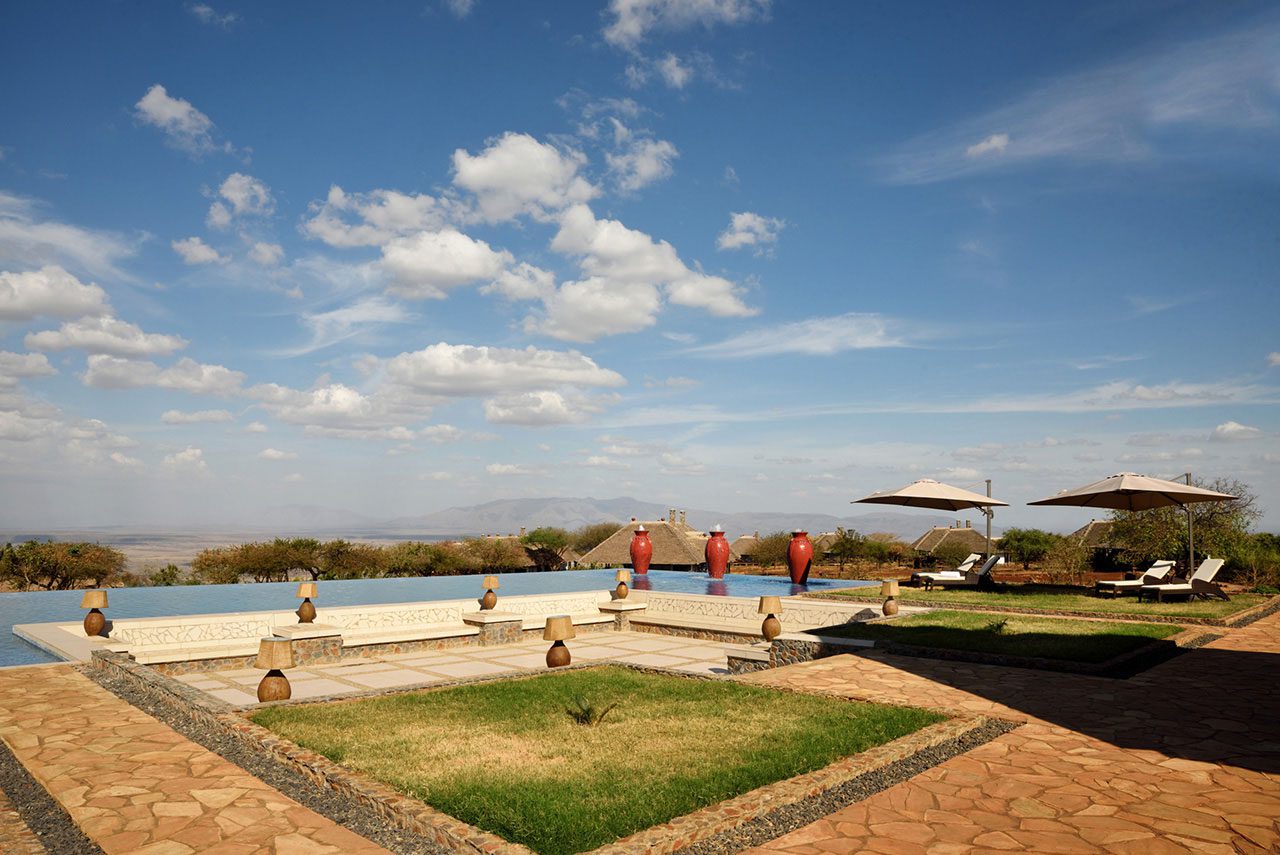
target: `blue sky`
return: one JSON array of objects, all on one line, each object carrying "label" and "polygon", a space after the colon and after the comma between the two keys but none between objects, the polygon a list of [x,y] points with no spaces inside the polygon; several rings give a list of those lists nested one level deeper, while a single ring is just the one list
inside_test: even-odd
[{"label": "blue sky", "polygon": [[686,507],[850,513],[849,499],[925,476],[968,486],[988,477],[1011,507],[998,523],[1074,528],[1088,512],[1021,507],[1024,502],[1119,471],[1244,479],[1260,494],[1268,528],[1280,528],[1280,171],[1280,14],[1265,3],[889,4],[642,0],[524,4],[456,0],[422,4],[8,4],[0,37],[0,373],[0,518],[22,526],[248,522],[264,506],[314,503],[381,518],[518,495],[624,495]]}]

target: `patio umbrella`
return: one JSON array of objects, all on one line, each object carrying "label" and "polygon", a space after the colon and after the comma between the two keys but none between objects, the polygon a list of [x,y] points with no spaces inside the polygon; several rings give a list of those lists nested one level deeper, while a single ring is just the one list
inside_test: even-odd
[{"label": "patio umbrella", "polygon": [[878,491],[851,503],[863,503],[886,504],[911,507],[921,507],[939,510],[956,511],[976,508],[981,510],[987,518],[986,534],[987,554],[991,555],[991,522],[993,515],[992,507],[1009,505],[1007,503],[990,497],[990,479],[987,483],[987,496],[929,479],[921,479],[895,490]]},{"label": "patio umbrella", "polygon": [[[1235,500],[1235,496],[1190,485],[1190,473],[1186,484],[1130,473],[1120,473],[1076,489],[1062,491],[1052,496],[1027,504],[1043,506],[1075,506],[1137,511],[1173,506],[1184,506],[1195,503]],[[1189,570],[1194,561],[1192,518],[1188,511]]]}]

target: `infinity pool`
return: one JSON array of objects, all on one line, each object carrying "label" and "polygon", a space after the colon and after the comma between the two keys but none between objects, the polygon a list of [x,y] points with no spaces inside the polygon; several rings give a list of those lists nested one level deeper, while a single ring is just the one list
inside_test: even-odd
[{"label": "infinity pool", "polygon": [[[134,618],[296,608],[295,583],[277,583],[110,589],[108,618]],[[321,582],[318,605],[338,606],[459,599],[483,594],[478,575],[445,577],[330,581]],[[11,634],[13,624],[82,620],[83,614],[79,607],[82,591],[0,593],[0,667],[56,661],[54,657]],[[655,570],[633,579],[633,589],[722,596],[789,595],[832,588],[879,584],[875,582],[816,579],[803,586],[792,585],[787,577],[729,574],[722,580],[712,580],[703,573]],[[501,574],[498,596],[613,589],[615,569]]]}]

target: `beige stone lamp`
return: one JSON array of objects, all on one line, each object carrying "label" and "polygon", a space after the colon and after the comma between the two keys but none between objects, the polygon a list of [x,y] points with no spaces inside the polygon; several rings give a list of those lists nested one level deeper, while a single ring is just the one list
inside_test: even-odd
[{"label": "beige stone lamp", "polygon": [[83,625],[86,635],[92,637],[100,635],[105,627],[106,619],[100,610],[108,607],[107,591],[103,590],[89,590],[84,593],[79,607],[90,609],[84,618]]},{"label": "beige stone lamp", "polygon": [[294,660],[291,640],[286,638],[269,637],[261,639],[258,653],[255,662],[255,668],[266,669],[267,673],[260,682],[257,689],[257,695],[259,702],[286,700],[291,697],[291,687],[282,669],[294,667]]},{"label": "beige stone lamp", "polygon": [[897,599],[899,595],[899,582],[896,580],[882,580],[881,593],[885,598],[882,609],[884,616],[890,616],[898,614],[899,610]]},{"label": "beige stone lamp", "polygon": [[772,642],[781,632],[781,623],[777,616],[782,612],[781,598],[777,596],[761,596],[759,602],[758,613],[766,615],[761,630],[763,638],[768,642]]},{"label": "beige stone lamp", "polygon": [[549,668],[562,667],[570,664],[571,658],[569,649],[565,646],[564,641],[575,637],[576,633],[570,616],[565,615],[549,616],[546,620],[544,631],[544,640],[549,640],[554,642],[547,652],[546,663]]},{"label": "beige stone lamp", "polygon": [[296,596],[304,600],[296,612],[299,618],[299,623],[306,624],[314,622],[316,615],[316,609],[310,599],[317,597],[318,585],[314,582],[301,582],[298,587]]},{"label": "beige stone lamp", "polygon": [[631,574],[629,570],[625,568],[617,569],[615,579],[618,583],[614,592],[615,598],[621,600],[627,598],[629,591],[627,583],[631,581]]},{"label": "beige stone lamp", "polygon": [[481,599],[480,606],[482,610],[492,610],[496,606],[497,598],[495,591],[500,587],[498,576],[488,575],[482,579],[482,585],[485,589],[485,593]]}]

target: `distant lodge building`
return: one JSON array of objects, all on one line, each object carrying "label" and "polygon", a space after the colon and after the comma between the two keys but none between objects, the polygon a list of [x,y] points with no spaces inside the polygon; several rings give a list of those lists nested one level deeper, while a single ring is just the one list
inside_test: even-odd
[{"label": "distant lodge building", "polygon": [[[987,550],[987,540],[984,533],[972,527],[970,521],[966,521],[962,527],[958,521],[954,526],[944,527],[933,527],[910,545],[910,549],[919,557],[933,557],[939,548],[945,546],[949,548],[958,547],[969,553],[985,554]],[[993,536],[992,541],[993,548],[997,546],[999,539]]]},{"label": "distant lodge building", "polygon": [[751,535],[742,535],[730,543],[731,561],[751,562],[753,554],[761,541],[761,534],[757,531]]},{"label": "distant lodge building", "polygon": [[639,521],[634,519],[580,558],[577,563],[586,567],[610,567],[631,565],[630,546],[635,530],[643,524],[654,547],[650,569],[667,570],[699,570],[705,567],[705,545],[709,535],[695,530],[687,524],[685,511],[668,510],[667,520]]},{"label": "distant lodge building", "polygon": [[1126,567],[1126,562],[1122,561],[1122,548],[1111,540],[1113,522],[1107,520],[1092,520],[1067,536],[1069,540],[1090,549],[1090,562],[1095,570],[1110,571]]}]

